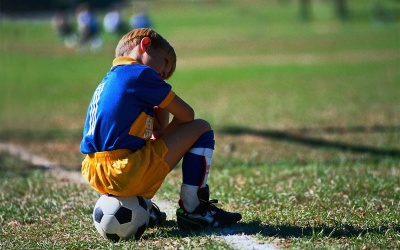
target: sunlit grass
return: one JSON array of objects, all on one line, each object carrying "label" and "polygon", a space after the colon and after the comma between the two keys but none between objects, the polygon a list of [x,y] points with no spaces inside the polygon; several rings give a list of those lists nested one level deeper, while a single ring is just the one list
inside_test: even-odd
[{"label": "sunlit grass", "polygon": [[[400,246],[399,226],[400,174],[398,168],[400,153],[399,45],[400,27],[398,21],[378,26],[369,19],[369,7],[361,1],[351,1],[353,19],[343,23],[334,18],[331,6],[320,2],[314,4],[314,17],[309,23],[299,21],[296,5],[281,5],[255,1],[250,4],[222,1],[217,3],[194,2],[188,3],[153,3],[150,10],[158,31],[174,45],[178,56],[178,68],[170,81],[176,93],[193,105],[197,116],[209,120],[215,131],[217,142],[209,183],[212,191],[211,197],[219,200],[223,207],[243,213],[243,222],[232,229],[236,234],[251,235],[260,242],[268,242],[283,248],[317,248],[394,249]],[[88,104],[96,86],[110,67],[116,40],[106,36],[104,49],[97,53],[81,53],[65,48],[55,35],[48,19],[39,22],[0,20],[0,140],[19,144],[72,170],[78,170],[83,156],[79,153],[79,142]],[[227,243],[216,240],[221,231],[181,232],[172,219],[163,228],[148,230],[140,242],[131,241],[114,244],[100,238],[93,226],[91,218],[92,209],[98,195],[87,186],[57,179],[48,172],[0,154],[0,248],[17,249],[70,248],[74,249],[101,248],[188,248],[215,249],[228,248]],[[167,178],[157,196],[177,204],[181,176],[179,166]]]},{"label": "sunlit grass", "polygon": [[[400,239],[398,234],[400,197],[398,170],[394,164],[383,164],[378,167],[373,164],[357,164],[353,165],[311,165],[297,166],[271,165],[247,167],[215,168],[209,182],[212,190],[212,198],[218,198],[224,208],[241,212],[244,220],[237,226],[231,229],[235,232],[253,236],[270,243],[271,237],[285,239],[285,244],[293,247],[311,244],[315,247],[319,246],[348,244],[356,248],[368,245],[396,248]],[[2,173],[0,198],[0,222],[3,247],[20,247],[37,248],[53,246],[58,247],[87,248],[112,246],[113,244],[101,238],[95,231],[91,217],[92,209],[98,195],[87,186],[61,181],[50,174],[40,169],[32,170],[30,166],[2,155],[0,165]],[[213,235],[219,235],[218,229],[214,234],[208,231],[188,232],[178,230],[174,221],[170,219],[164,227],[148,230],[139,242],[131,241],[118,243],[115,247],[148,247],[152,249],[167,245],[195,248],[199,247],[208,249],[223,248],[227,246],[224,242],[217,243]],[[159,191],[159,198],[171,200],[179,198],[177,179],[180,170],[176,170]]]}]

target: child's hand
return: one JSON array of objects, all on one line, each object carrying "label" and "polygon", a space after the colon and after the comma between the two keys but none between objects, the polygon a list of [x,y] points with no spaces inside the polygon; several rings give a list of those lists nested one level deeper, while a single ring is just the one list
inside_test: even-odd
[{"label": "child's hand", "polygon": [[151,139],[155,140],[161,137],[162,135],[162,129],[159,122],[157,118],[157,116],[155,116],[153,123],[153,131]]},{"label": "child's hand", "polygon": [[153,123],[153,130],[152,139],[154,140],[159,138],[163,136],[163,129],[168,125],[169,119],[169,113],[165,110],[158,107],[154,107],[154,111],[155,115]]},{"label": "child's hand", "polygon": [[162,137],[163,134],[162,131],[158,130],[153,130],[152,136],[151,138],[152,140],[156,140]]}]

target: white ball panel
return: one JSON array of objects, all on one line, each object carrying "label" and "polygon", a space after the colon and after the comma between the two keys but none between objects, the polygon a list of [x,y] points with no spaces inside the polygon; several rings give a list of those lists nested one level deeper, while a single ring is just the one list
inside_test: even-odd
[{"label": "white ball panel", "polygon": [[112,215],[104,215],[101,221],[100,225],[106,233],[114,234],[118,233],[119,229],[121,226],[114,216]]},{"label": "white ball panel", "polygon": [[104,214],[113,214],[118,210],[121,205],[121,202],[115,197],[106,195],[102,195],[94,207],[101,206],[102,209]]}]

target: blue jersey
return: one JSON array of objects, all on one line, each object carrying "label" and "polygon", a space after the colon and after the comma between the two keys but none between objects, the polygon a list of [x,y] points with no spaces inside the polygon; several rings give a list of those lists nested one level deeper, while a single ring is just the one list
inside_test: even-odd
[{"label": "blue jersey", "polygon": [[154,107],[158,106],[162,108],[166,106],[171,102],[175,95],[170,85],[160,78],[157,72],[147,66],[139,64],[131,58],[127,57],[119,57],[113,60],[113,66],[96,89],[89,106],[83,133],[83,138],[80,147],[82,153],[87,154],[97,152],[108,151],[118,149],[129,149],[134,151],[145,145],[146,140],[150,139],[153,131]]}]

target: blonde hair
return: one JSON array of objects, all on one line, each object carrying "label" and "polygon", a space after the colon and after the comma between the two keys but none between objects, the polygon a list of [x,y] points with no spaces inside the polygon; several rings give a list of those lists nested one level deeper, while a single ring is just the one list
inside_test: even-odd
[{"label": "blonde hair", "polygon": [[127,56],[140,42],[144,37],[149,37],[151,40],[151,46],[155,49],[159,48],[163,49],[171,56],[172,64],[171,70],[168,73],[166,78],[168,78],[172,75],[176,68],[176,55],[173,47],[159,34],[155,31],[151,29],[147,28],[141,28],[139,29],[135,29],[129,32],[122,37],[117,46],[115,52],[115,57]]}]

